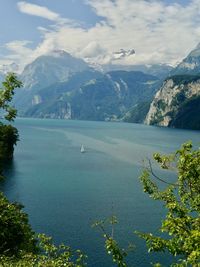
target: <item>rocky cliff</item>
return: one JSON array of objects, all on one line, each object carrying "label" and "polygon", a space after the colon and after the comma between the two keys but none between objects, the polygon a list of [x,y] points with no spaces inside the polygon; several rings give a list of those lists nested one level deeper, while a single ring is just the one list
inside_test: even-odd
[{"label": "rocky cliff", "polygon": [[[199,113],[198,109],[199,109],[198,105],[200,97],[200,75],[177,75],[169,78],[165,81],[160,89],[156,94],[152,103],[151,103],[149,111],[146,117],[145,122],[147,124],[163,126],[167,126],[185,128],[199,129],[200,119]],[[190,120],[194,121],[193,122],[193,126],[191,126]],[[192,105],[192,101],[194,104],[194,99],[196,104],[197,105]],[[189,116],[188,111],[191,115]]]}]

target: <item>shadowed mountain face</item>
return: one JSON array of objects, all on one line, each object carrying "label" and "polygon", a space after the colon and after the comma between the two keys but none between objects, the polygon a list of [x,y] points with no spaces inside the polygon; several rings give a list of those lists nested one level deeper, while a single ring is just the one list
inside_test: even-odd
[{"label": "shadowed mountain face", "polygon": [[176,115],[173,120],[170,124],[170,127],[181,128],[199,130],[200,128],[200,96],[198,97],[199,96],[191,98],[189,101],[185,101],[180,107]]},{"label": "shadowed mountain face", "polygon": [[159,81],[156,77],[139,72],[134,72],[118,71],[105,74],[92,70],[74,74],[67,82],[55,84],[46,88],[44,88],[39,91],[37,96],[41,102],[29,108],[24,115],[29,116],[51,118],[82,119],[87,120],[118,120],[134,105],[144,100],[150,100],[159,86]]}]

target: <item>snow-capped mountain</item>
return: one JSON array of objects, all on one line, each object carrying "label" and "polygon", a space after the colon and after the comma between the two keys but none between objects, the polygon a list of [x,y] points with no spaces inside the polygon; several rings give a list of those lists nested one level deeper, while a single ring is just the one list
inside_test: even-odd
[{"label": "snow-capped mountain", "polygon": [[120,49],[120,50],[113,53],[113,59],[122,59],[122,58],[131,56],[135,54],[135,50],[133,49],[126,50],[124,49]]},{"label": "snow-capped mountain", "polygon": [[189,74],[195,75],[194,74],[200,73],[200,42],[195,49],[191,51],[187,57],[179,64],[178,65],[171,73],[171,75]]},{"label": "snow-capped mountain", "polygon": [[0,73],[5,74],[9,73],[7,72],[12,72],[19,73],[20,67],[19,69],[19,65],[17,65],[17,64],[13,62],[14,63],[9,64],[5,65],[7,64],[0,65]]},{"label": "snow-capped mountain", "polygon": [[200,43],[194,50],[190,52],[188,56],[171,72],[171,76],[166,79],[160,89],[156,94],[151,104],[147,115],[145,121],[147,124],[151,124],[163,126],[184,128],[195,129],[200,129],[200,64]]}]

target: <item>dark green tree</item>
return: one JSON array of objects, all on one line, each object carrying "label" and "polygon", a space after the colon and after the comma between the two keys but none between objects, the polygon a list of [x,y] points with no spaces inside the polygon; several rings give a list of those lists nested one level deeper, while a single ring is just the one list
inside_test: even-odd
[{"label": "dark green tree", "polygon": [[10,203],[2,193],[0,193],[0,266],[9,267],[23,267],[21,266],[28,267],[58,267],[62,266],[71,267],[82,267],[86,266],[85,262],[86,256],[79,250],[74,251],[69,247],[62,244],[58,246],[54,245],[51,237],[48,237],[43,234],[36,235],[33,231],[28,221],[28,216],[22,210],[23,207],[17,203]]},{"label": "dark green tree", "polygon": [[2,162],[3,165],[3,161],[7,160],[11,160],[13,156],[14,148],[14,144],[15,146],[17,142],[19,137],[17,129],[11,125],[7,125],[1,124],[0,127],[0,159]]},{"label": "dark green tree", "polygon": [[13,255],[17,256],[21,251],[31,252],[36,249],[36,240],[34,237],[34,233],[31,228],[28,222],[28,217],[22,210],[22,206],[16,203],[10,203],[2,193],[0,193],[0,253],[9,256],[13,256]]},{"label": "dark green tree", "polygon": [[[6,77],[0,89],[0,114],[3,115],[3,119],[9,122],[13,121],[15,119],[17,112],[15,108],[11,105],[11,103],[14,93],[15,88],[18,88],[22,86],[22,83],[19,81],[14,73],[9,73]],[[0,177],[2,177],[3,166],[5,162],[12,159],[14,150],[14,146],[17,142],[19,137],[17,129],[11,125],[9,125],[6,123],[0,122]]]}]

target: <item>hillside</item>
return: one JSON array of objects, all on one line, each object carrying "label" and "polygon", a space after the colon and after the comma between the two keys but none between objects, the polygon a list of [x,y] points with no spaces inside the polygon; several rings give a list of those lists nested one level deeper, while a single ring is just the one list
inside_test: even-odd
[{"label": "hillside", "polygon": [[165,126],[185,128],[194,129],[200,129],[199,105],[200,87],[200,75],[180,75],[178,76],[174,76],[166,80],[160,90],[157,92],[153,101],[151,104],[150,109],[145,119],[145,123],[153,125]]},{"label": "hillside", "polygon": [[199,103],[200,87],[200,44],[198,44],[196,48],[189,53],[187,57],[170,72],[170,76],[164,82],[160,89],[156,94],[151,104],[147,115],[145,119],[145,123],[148,124],[163,126],[183,128],[190,129],[200,129]]},{"label": "hillside", "polygon": [[178,75],[187,75],[185,74],[191,75],[195,75],[200,73],[200,43],[199,43],[196,48],[189,53],[187,57],[183,59],[183,60],[176,68],[171,71],[171,76]]},{"label": "hillside", "polygon": [[159,85],[159,81],[156,77],[139,72],[115,71],[105,74],[95,71],[89,70],[91,71],[76,73],[66,82],[62,83],[58,83],[38,91],[34,98],[40,100],[40,103],[36,103],[25,112],[24,116],[29,116],[47,118],[83,119],[86,120],[118,120],[133,106],[145,100],[151,100]]},{"label": "hillside", "polygon": [[22,73],[19,77],[23,84],[23,89],[20,89],[16,94],[14,98],[14,102],[18,110],[21,117],[27,109],[31,107],[35,103],[39,103],[40,99],[35,96],[40,89],[47,87],[58,82],[64,82],[68,81],[71,76],[75,73],[84,71],[90,69],[86,62],[81,59],[73,57],[68,53],[64,51],[60,50],[56,50],[49,53],[41,56],[36,59],[31,63],[27,65]]}]

